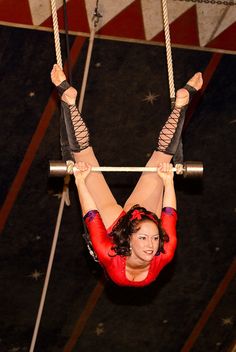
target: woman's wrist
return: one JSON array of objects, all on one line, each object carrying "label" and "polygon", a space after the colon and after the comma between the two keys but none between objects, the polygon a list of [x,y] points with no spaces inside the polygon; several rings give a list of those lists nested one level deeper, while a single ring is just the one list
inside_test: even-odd
[{"label": "woman's wrist", "polygon": [[169,178],[171,179],[167,179],[163,180],[164,187],[168,187],[169,186],[173,187],[174,186],[174,182],[173,178]]},{"label": "woman's wrist", "polygon": [[85,181],[85,179],[80,177],[76,177],[75,180],[76,185],[78,186],[82,186],[86,184]]}]

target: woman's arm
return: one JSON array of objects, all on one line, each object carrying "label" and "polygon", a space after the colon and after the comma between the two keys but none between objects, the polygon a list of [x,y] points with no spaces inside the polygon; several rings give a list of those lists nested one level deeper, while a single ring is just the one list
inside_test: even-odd
[{"label": "woman's arm", "polygon": [[91,170],[91,166],[88,163],[80,162],[76,164],[75,163],[74,171],[75,181],[77,188],[80,202],[83,216],[84,216],[91,210],[98,210],[97,206],[94,200],[87,187],[86,183],[86,179],[89,174]]},{"label": "woman's arm", "polygon": [[168,207],[174,208],[176,210],[177,208],[176,197],[175,193],[173,175],[174,177],[173,169],[173,165],[168,163],[161,163],[158,168],[158,174],[162,179],[164,187],[163,202],[163,208]]},{"label": "woman's arm", "polygon": [[92,196],[87,187],[86,182],[87,177],[91,171],[91,167],[88,163],[82,162],[78,162],[75,166],[74,171],[75,181],[77,188],[83,216],[87,227],[94,250],[98,257],[100,264],[105,266],[111,261],[111,257],[109,256],[109,252],[111,252],[112,243],[110,238],[107,236],[107,232],[104,225],[100,215],[96,204]]},{"label": "woman's arm", "polygon": [[172,259],[174,255],[177,243],[176,232],[176,224],[177,218],[176,207],[177,209],[176,201],[176,197],[175,193],[173,175],[174,177],[173,169],[173,165],[168,163],[161,163],[158,168],[158,174],[162,179],[164,187],[163,202],[163,208],[161,218],[162,223],[162,227],[169,237],[169,241],[164,243],[164,247],[165,253],[162,257],[162,264],[164,265],[168,263]]},{"label": "woman's arm", "polygon": [[163,204],[163,208],[166,207],[171,207],[175,209],[176,211],[177,207],[176,198],[174,186],[174,182],[173,179],[171,180],[169,180],[164,183],[164,189]]}]

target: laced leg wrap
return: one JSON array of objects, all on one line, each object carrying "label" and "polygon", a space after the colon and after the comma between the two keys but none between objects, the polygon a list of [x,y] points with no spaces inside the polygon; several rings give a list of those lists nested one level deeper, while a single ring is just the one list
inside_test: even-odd
[{"label": "laced leg wrap", "polygon": [[186,107],[174,107],[174,108],[165,124],[162,129],[159,135],[158,142],[157,150],[167,154],[173,155],[177,152],[178,146],[181,140],[181,136],[184,122]]},{"label": "laced leg wrap", "polygon": [[62,102],[62,107],[65,113],[65,123],[68,139],[68,141],[71,151],[75,152],[79,152],[85,149],[90,145],[89,138],[89,131],[81,115],[78,110],[76,105],[69,105],[69,107],[66,103]]}]

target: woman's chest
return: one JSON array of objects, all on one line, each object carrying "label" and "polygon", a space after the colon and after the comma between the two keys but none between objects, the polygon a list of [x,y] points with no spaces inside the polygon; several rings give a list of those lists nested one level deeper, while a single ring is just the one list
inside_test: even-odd
[{"label": "woman's chest", "polygon": [[126,267],[125,272],[126,278],[130,281],[135,281],[137,282],[142,281],[146,279],[149,273],[149,267],[144,269],[134,270],[130,268]]}]

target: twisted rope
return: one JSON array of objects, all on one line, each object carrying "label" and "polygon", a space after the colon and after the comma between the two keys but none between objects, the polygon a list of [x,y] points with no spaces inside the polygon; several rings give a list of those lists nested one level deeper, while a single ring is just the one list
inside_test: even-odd
[{"label": "twisted rope", "polygon": [[162,0],[163,21],[164,25],[164,29],[166,48],[167,67],[168,73],[169,88],[170,94],[170,98],[172,102],[175,100],[175,92],[174,79],[173,68],[172,55],[171,44],[169,27],[168,12],[167,0]]},{"label": "twisted rope", "polygon": [[68,194],[68,186],[69,178],[65,177],[66,181],[65,182],[59,209],[54,235],[50,254],[47,270],[45,279],[39,307],[36,321],[33,335],[29,352],[33,352],[34,350],[35,345],[38,333],[40,323],[43,310],[49,281],[52,267],[58,238],[61,221],[64,207]]},{"label": "twisted rope", "polygon": [[54,40],[56,56],[56,60],[58,65],[62,68],[62,63],[61,48],[60,43],[59,30],[57,14],[56,0],[51,0],[51,4],[52,16],[53,24]]},{"label": "twisted rope", "polygon": [[[55,228],[51,250],[44,284],[37,316],[33,334],[32,338],[29,352],[33,352],[34,350],[39,328],[45,301],[50,277],[58,238],[62,217],[64,208],[64,204],[70,205],[68,186],[70,181],[70,177],[68,174],[64,179],[64,185],[59,209]],[[79,105],[81,110],[82,108],[85,90],[88,74],[89,68],[93,45],[96,28],[100,15],[97,10],[98,0],[97,3],[93,20],[94,25],[91,32],[89,45],[86,62],[82,85],[82,93],[80,96]],[[52,17],[53,21],[54,41],[55,45],[56,57],[57,64],[62,68],[61,48],[60,44],[59,29],[58,24],[56,4],[56,0],[51,0]],[[73,170],[74,162],[69,159],[66,163],[69,170]]]}]

